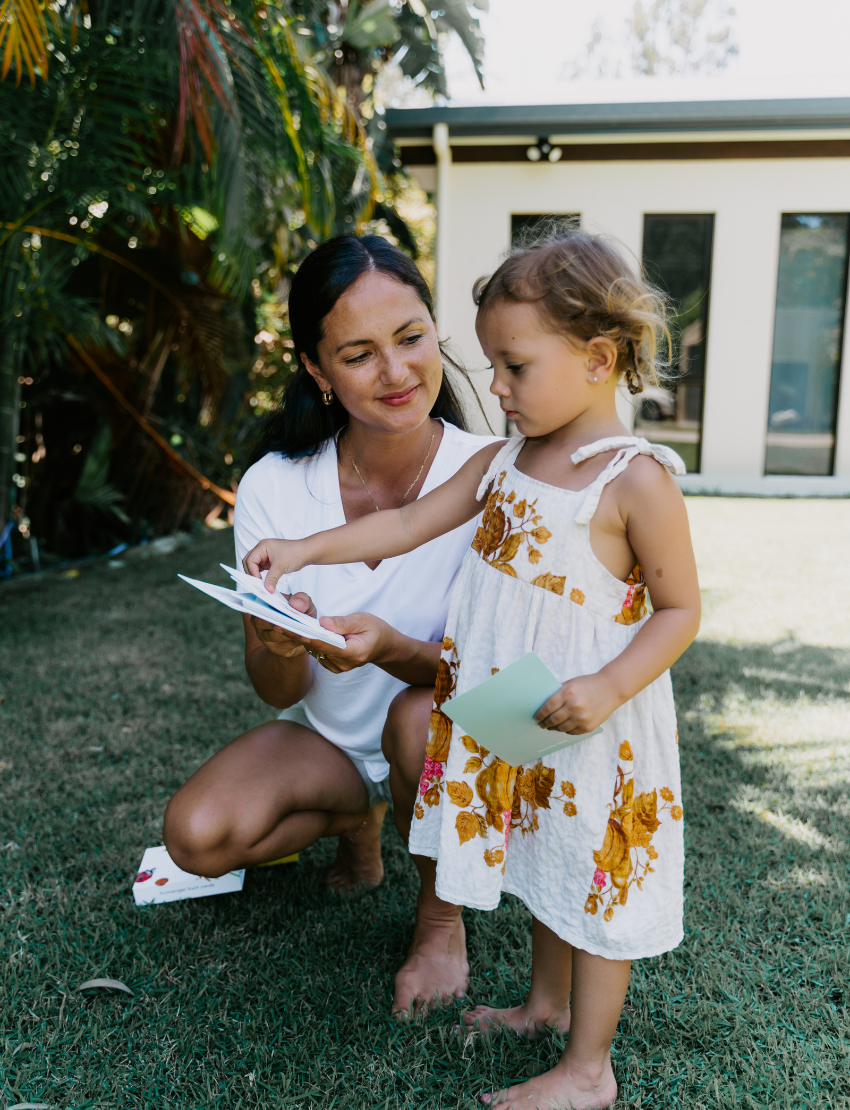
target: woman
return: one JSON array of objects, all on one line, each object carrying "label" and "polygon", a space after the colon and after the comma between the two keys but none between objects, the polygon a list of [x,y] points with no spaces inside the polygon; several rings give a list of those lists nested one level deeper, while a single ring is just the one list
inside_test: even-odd
[{"label": "woman", "polygon": [[[425,756],[429,714],[451,588],[474,529],[474,521],[414,552],[378,563],[305,568],[283,586],[293,605],[306,613],[347,613],[323,622],[347,638],[344,650],[305,640],[254,617],[245,619],[246,669],[260,698],[281,711],[279,717],[238,737],[204,764],[171,800],[165,816],[164,839],[172,858],[188,872],[213,875],[278,859],[328,836],[339,836],[339,851],[327,881],[340,890],[381,881],[380,834],[389,796],[405,843]],[[414,499],[450,478],[486,441],[465,431],[460,404],[446,375],[428,286],[405,254],[377,236],[336,238],[322,245],[306,259],[293,279],[289,302],[292,336],[301,364],[239,489],[234,522],[238,561],[265,536],[298,538]],[[467,971],[461,910],[435,898],[433,860],[414,857],[422,882],[416,931],[407,961],[397,976],[393,1010],[399,1011],[465,992]]]}]

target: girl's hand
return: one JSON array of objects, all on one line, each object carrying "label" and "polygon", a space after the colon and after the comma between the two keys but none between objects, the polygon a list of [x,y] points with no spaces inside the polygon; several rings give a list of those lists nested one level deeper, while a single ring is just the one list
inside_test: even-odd
[{"label": "girl's hand", "polygon": [[246,573],[256,577],[261,577],[261,571],[268,571],[263,585],[270,593],[274,593],[278,580],[285,574],[299,570],[308,563],[304,555],[302,541],[290,541],[278,539],[263,539],[242,560],[243,569]]},{"label": "girl's hand", "polygon": [[542,728],[577,735],[589,733],[602,724],[621,703],[614,693],[611,683],[599,674],[575,677],[561,685],[561,689],[544,703],[533,717]]}]

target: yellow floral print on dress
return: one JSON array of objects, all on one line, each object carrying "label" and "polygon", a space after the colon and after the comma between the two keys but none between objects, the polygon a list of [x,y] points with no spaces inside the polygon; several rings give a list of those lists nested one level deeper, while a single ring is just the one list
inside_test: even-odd
[{"label": "yellow floral print on dress", "polygon": [[643,573],[640,564],[636,564],[626,582],[627,593],[620,612],[612,618],[619,624],[630,625],[638,622],[647,614],[646,595],[646,585],[643,578]]},{"label": "yellow floral print on dress", "polygon": [[[420,780],[419,794],[414,805],[414,818],[421,820],[425,814],[423,802],[430,807],[438,806],[443,787],[444,766],[448,756],[452,732],[452,722],[442,711],[441,707],[455,692],[460,661],[456,658],[454,642],[446,636],[442,643],[442,654],[439,662],[434,695],[434,705],[431,712],[425,764]],[[443,657],[448,652],[448,658]]]},{"label": "yellow floral print on dress", "polygon": [[[499,474],[497,486],[489,495],[480,525],[472,542],[472,548],[491,566],[512,577],[517,577],[516,569],[511,565],[524,544],[529,562],[536,564],[540,562],[543,553],[533,544],[544,545],[552,538],[552,532],[541,523],[542,517],[536,513],[537,499],[529,502],[525,499],[516,502],[515,490],[507,494],[501,488],[507,473],[503,471]],[[546,572],[532,579],[530,583],[561,595],[564,591],[565,577]],[[507,513],[502,505],[510,506]]]},{"label": "yellow floral print on dress", "polygon": [[[592,853],[596,867],[585,906],[585,913],[596,914],[600,906],[604,906],[604,921],[611,922],[616,905],[626,906],[630,887],[634,884],[640,889],[646,876],[655,870],[651,863],[659,858],[651,841],[661,823],[659,815],[668,809],[672,820],[682,820],[682,807],[673,804],[675,794],[667,787],[634,795],[633,768],[622,766],[634,763],[630,744],[624,741],[620,746],[613,800],[609,805],[609,816],[602,848]],[[665,804],[658,807],[658,793]]]},{"label": "yellow floral print on dress", "polygon": [[551,800],[562,802],[565,817],[574,817],[577,812],[575,786],[569,781],[561,781],[561,794],[553,794],[556,772],[539,761],[532,768],[512,767],[497,757],[485,763],[491,753],[469,736],[461,736],[460,741],[470,755],[463,769],[464,774],[476,774],[474,789],[467,781],[449,781],[446,785],[447,797],[462,810],[456,817],[455,825],[460,846],[479,837],[487,840],[489,828],[504,834],[504,844],[498,857],[491,848],[483,850],[484,860],[490,867],[504,861],[511,832],[515,829],[524,837],[539,829],[538,809],[549,810]]}]

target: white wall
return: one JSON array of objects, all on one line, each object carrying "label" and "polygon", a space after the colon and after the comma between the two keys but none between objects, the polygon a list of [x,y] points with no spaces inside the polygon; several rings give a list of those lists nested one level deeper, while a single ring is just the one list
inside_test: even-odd
[{"label": "white wall", "polygon": [[[441,334],[449,336],[471,371],[487,365],[475,335],[471,287],[477,276],[492,272],[509,246],[511,213],[580,212],[584,227],[612,234],[640,258],[644,213],[715,213],[715,222],[701,477],[689,480],[702,487],[754,492],[795,490],[834,492],[850,485],[850,376],[841,392],[835,479],[764,479],[763,470],[781,216],[783,212],[850,212],[850,159],[760,159],[652,162],[452,164],[449,213],[451,256],[447,288],[439,291]],[[500,420],[499,407],[488,393],[489,375],[485,371],[474,376],[492,419]]]}]

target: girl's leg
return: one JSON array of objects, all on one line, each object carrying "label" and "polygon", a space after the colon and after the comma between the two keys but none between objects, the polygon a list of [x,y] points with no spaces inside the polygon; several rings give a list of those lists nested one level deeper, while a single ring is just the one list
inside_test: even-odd
[{"label": "girl's leg", "polygon": [[[416,924],[412,943],[405,962],[396,975],[392,1012],[406,1015],[435,1002],[443,1003],[465,995],[468,982],[468,965],[461,907],[442,901],[435,893],[436,862],[423,856],[412,856],[420,877]],[[404,843],[408,842],[413,809],[424,764],[433,692],[431,688],[411,687],[397,695],[390,707],[381,745],[390,766],[390,783],[396,827]]]},{"label": "girl's leg", "polygon": [[568,1044],[559,1062],[551,1071],[498,1093],[483,1095],[482,1101],[501,1110],[553,1110],[557,1107],[584,1110],[609,1107],[617,1097],[617,1085],[611,1065],[610,1049],[624,1003],[630,975],[630,962],[609,960],[577,949],[572,949],[572,1022]]},{"label": "girl's leg", "polygon": [[276,720],[254,728],[231,742],[200,767],[170,801],[165,815],[163,836],[170,855],[181,868],[195,874],[218,876],[228,871],[273,860],[297,852],[325,836],[349,837],[357,848],[354,881],[378,883],[383,873],[380,855],[380,827],[387,804],[369,810],[368,795],[359,772],[348,756],[314,731],[291,721]]},{"label": "girl's leg", "polygon": [[464,1014],[464,1021],[467,1028],[479,1027],[484,1031],[507,1025],[522,1036],[533,1038],[546,1027],[554,1028],[565,1034],[570,1028],[570,997],[574,949],[540,921],[532,918],[532,969],[530,990],[524,1003],[520,1006],[503,1009],[480,1005]]}]

